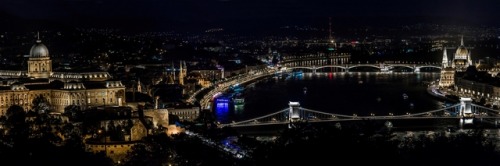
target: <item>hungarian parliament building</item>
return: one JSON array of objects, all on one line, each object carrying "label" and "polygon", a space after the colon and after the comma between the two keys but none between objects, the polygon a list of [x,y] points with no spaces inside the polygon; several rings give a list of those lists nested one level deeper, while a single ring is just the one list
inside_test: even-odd
[{"label": "hungarian parliament building", "polygon": [[99,72],[60,72],[52,70],[52,61],[47,48],[39,38],[31,48],[27,64],[28,70],[0,70],[0,116],[5,114],[8,108],[14,105],[22,106],[25,111],[31,110],[34,98],[43,97],[50,103],[50,110],[61,113],[64,112],[64,108],[70,105],[77,105],[83,108],[95,106],[121,106],[125,104],[125,86],[118,80],[113,80],[108,72],[101,71]]},{"label": "hungarian parliament building", "polygon": [[451,90],[452,93],[460,97],[470,97],[478,101],[483,100],[488,104],[500,106],[500,84],[498,84],[500,80],[498,76],[499,68],[497,64],[476,63],[472,63],[470,50],[466,48],[462,37],[460,46],[456,49],[453,59],[449,60],[446,47],[443,51],[442,68],[439,83],[439,87],[443,89]]}]

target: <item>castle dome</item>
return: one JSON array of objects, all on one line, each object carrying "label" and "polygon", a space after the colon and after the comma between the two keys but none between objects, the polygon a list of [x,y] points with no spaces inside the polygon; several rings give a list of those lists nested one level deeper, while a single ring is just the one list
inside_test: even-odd
[{"label": "castle dome", "polygon": [[37,41],[32,47],[30,51],[30,57],[35,58],[49,57],[49,53],[48,49],[45,45],[41,43],[41,40],[37,40]]}]

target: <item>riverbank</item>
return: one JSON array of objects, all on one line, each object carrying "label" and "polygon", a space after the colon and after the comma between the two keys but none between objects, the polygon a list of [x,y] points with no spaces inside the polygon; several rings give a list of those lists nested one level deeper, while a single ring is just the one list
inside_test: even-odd
[{"label": "riverbank", "polygon": [[427,89],[427,93],[432,96],[438,99],[439,99],[451,102],[458,103],[459,101],[460,100],[453,99],[448,97],[447,98],[445,94],[441,93],[441,92],[437,86],[432,84],[431,84],[429,85],[428,85]]},{"label": "riverbank", "polygon": [[204,94],[202,98],[198,100],[203,109],[211,109],[211,103],[212,103],[211,99],[215,96],[226,91],[227,89],[236,84],[245,84],[253,81],[258,80],[267,76],[272,75],[276,73],[276,69],[272,68],[273,69],[265,69],[261,71],[254,72],[251,74],[247,74],[233,77],[223,82],[221,82],[213,86],[213,87],[210,91],[205,94]]}]

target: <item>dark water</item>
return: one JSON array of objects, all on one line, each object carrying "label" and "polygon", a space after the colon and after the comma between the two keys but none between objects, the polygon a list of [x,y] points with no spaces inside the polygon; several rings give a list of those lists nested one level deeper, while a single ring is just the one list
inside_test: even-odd
[{"label": "dark water", "polygon": [[[311,73],[291,73],[287,75],[274,76],[246,86],[239,94],[245,101],[244,105],[239,105],[237,109],[231,102],[231,96],[228,103],[215,103],[214,106],[217,118],[220,122],[241,121],[273,113],[288,107],[289,101],[299,101],[302,107],[314,110],[325,112],[350,115],[355,114],[359,116],[369,115],[373,113],[376,115],[387,115],[392,112],[395,115],[410,113],[423,112],[441,108],[443,102],[436,99],[429,95],[426,91],[427,83],[439,79],[439,73],[401,73],[385,74],[369,72],[361,72],[359,73],[319,73],[315,74]],[[407,94],[406,99],[403,94]]]}]

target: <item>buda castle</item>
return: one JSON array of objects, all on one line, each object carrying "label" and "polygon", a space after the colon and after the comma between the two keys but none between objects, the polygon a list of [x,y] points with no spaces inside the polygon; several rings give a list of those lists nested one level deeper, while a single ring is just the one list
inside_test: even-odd
[{"label": "buda castle", "polygon": [[25,111],[32,110],[33,99],[40,96],[44,97],[49,102],[50,110],[61,113],[64,112],[64,108],[70,105],[76,105],[84,108],[96,106],[121,106],[125,104],[125,87],[120,81],[112,79],[109,73],[104,71],[92,72],[83,72],[53,71],[49,51],[39,38],[31,48],[27,62],[28,70],[0,70],[0,116],[5,114],[7,109],[13,105],[17,105],[23,107]]}]

